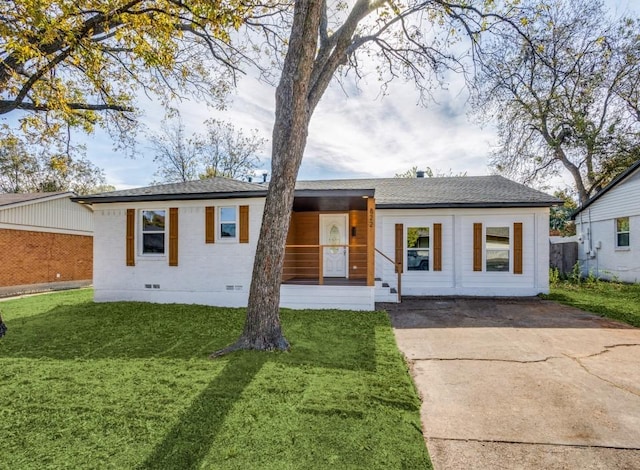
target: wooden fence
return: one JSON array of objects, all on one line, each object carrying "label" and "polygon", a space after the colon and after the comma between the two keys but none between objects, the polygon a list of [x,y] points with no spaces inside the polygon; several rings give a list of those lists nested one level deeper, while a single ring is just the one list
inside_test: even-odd
[{"label": "wooden fence", "polygon": [[550,244],[550,268],[557,268],[560,274],[566,275],[570,274],[578,259],[578,242],[567,242],[563,243],[555,243]]}]

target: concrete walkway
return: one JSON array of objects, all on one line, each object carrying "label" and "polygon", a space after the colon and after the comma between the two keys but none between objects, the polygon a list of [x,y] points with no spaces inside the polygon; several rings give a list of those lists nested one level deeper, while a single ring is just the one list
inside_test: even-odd
[{"label": "concrete walkway", "polygon": [[421,414],[426,442],[436,470],[466,469],[640,469],[640,329],[588,314],[577,309],[538,299],[515,300],[443,299],[405,299],[402,304],[380,304],[390,315],[398,344],[410,363],[415,382],[423,400]]}]

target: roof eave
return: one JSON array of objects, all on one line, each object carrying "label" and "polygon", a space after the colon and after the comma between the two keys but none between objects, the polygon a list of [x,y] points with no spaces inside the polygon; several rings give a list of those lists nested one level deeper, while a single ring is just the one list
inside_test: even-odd
[{"label": "roof eave", "polygon": [[5,210],[3,209],[12,208],[39,203],[68,197],[72,196],[71,200],[76,194],[70,191],[53,194],[45,195],[41,197],[34,198],[26,200],[13,202],[0,205],[0,209]]},{"label": "roof eave", "polygon": [[294,197],[370,197],[375,197],[375,189],[299,189],[294,192]]},{"label": "roof eave", "polygon": [[125,196],[106,196],[96,197],[88,196],[71,198],[72,201],[82,204],[107,203],[144,202],[182,200],[195,200],[218,199],[249,198],[266,197],[266,190],[264,191],[225,192],[203,193],[190,193],[168,194],[137,195]]},{"label": "roof eave", "polygon": [[427,204],[417,203],[376,203],[376,209],[426,209],[449,208],[512,208],[516,207],[520,208],[529,207],[550,207],[558,204],[559,201],[555,202],[547,201],[546,202],[541,201],[537,202],[482,202],[474,203],[470,202],[454,203],[431,203]]},{"label": "roof eave", "polygon": [[592,197],[582,206],[578,208],[570,216],[571,220],[575,220],[578,214],[582,212],[586,209],[607,192],[628,177],[638,169],[640,168],[640,160],[638,160],[633,164],[626,170],[619,175],[606,186],[599,192]]},{"label": "roof eave", "polygon": [[[72,201],[82,204],[107,203],[159,201],[185,200],[222,199],[266,197],[267,190],[261,190],[259,191],[219,192],[207,193],[190,193],[168,194],[135,195],[127,196],[80,196],[71,198]],[[375,193],[375,189],[339,190],[295,190],[295,197],[355,197],[360,196],[373,197]]]}]

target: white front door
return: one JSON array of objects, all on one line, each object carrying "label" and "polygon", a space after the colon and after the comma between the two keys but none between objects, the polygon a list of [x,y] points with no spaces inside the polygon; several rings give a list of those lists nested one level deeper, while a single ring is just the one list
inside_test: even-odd
[{"label": "white front door", "polygon": [[[347,245],[348,214],[320,214],[320,243],[323,245]],[[323,277],[347,277],[347,270],[348,250],[345,246],[335,247],[328,246],[323,248]]]}]

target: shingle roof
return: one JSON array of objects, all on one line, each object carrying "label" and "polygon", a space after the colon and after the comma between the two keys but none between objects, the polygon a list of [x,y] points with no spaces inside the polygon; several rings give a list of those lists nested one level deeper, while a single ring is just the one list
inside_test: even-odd
[{"label": "shingle roof", "polygon": [[572,214],[571,218],[574,220],[578,214],[584,210],[614,187],[616,186],[624,180],[638,169],[640,168],[640,160],[637,160],[627,169],[615,178],[606,186],[600,191],[588,200],[585,204],[580,207]]},{"label": "shingle roof", "polygon": [[363,179],[311,181],[299,181],[296,186],[297,190],[363,189],[375,189],[376,207],[382,208],[429,207],[498,207],[521,206],[550,206],[561,202],[559,199],[499,176],[466,176],[464,177]]},{"label": "shingle roof", "polygon": [[[375,191],[376,206],[380,208],[431,207],[515,207],[548,206],[561,203],[559,199],[499,176],[482,176],[470,177],[459,177],[429,178],[398,178],[297,181],[295,194],[300,195],[312,192],[337,191]],[[139,201],[150,200],[205,199],[240,197],[262,197],[266,195],[267,185],[258,183],[248,183],[225,178],[211,178],[211,179],[131,189],[75,198],[76,201],[89,203]]]},{"label": "shingle roof", "polygon": [[73,193],[65,192],[43,192],[41,193],[8,193],[0,194],[0,206],[5,206],[46,198],[59,195],[67,194],[71,195]]},{"label": "shingle roof", "polygon": [[158,185],[96,194],[74,198],[74,201],[91,203],[108,202],[118,202],[152,200],[199,199],[206,198],[243,197],[257,197],[266,195],[266,184],[250,183],[222,177],[215,177],[208,179]]}]

